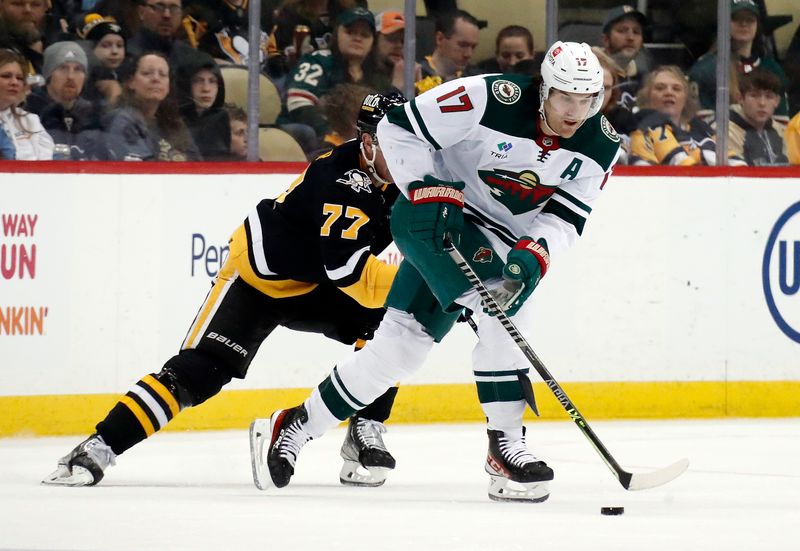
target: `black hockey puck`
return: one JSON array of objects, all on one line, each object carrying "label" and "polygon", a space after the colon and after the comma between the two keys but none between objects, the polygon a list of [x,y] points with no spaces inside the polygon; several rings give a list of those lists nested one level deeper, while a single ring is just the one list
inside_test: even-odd
[{"label": "black hockey puck", "polygon": [[609,516],[616,516],[624,514],[624,507],[601,507],[601,514]]}]

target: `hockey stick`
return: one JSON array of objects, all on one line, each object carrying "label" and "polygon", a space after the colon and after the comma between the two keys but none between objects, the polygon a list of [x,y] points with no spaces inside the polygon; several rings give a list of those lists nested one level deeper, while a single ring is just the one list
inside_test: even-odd
[{"label": "hockey stick", "polygon": [[[517,371],[517,376],[522,390],[523,396],[526,402],[537,417],[540,416],[535,400],[535,397],[530,379],[527,374],[521,371]],[[465,309],[461,316],[466,323],[471,327],[476,336],[480,338],[477,325],[471,315],[472,313],[469,309]],[[460,317],[458,321],[462,321]]]},{"label": "hockey stick", "polygon": [[509,318],[499,306],[492,295],[448,237],[445,240],[445,250],[478,293],[489,312],[497,318],[572,419],[622,485],[627,490],[641,490],[661,486],[680,476],[688,467],[689,461],[685,458],[659,470],[646,473],[632,473],[623,469],[606,448],[559,384],[553,377]]}]

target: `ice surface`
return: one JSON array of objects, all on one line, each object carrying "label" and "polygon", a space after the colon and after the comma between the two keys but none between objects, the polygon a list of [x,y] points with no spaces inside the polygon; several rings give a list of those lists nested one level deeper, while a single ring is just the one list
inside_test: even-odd
[{"label": "ice surface", "polygon": [[[487,441],[483,425],[390,425],[385,439],[399,465],[382,488],[349,488],[338,484],[339,448],[345,433],[341,428],[310,444],[302,452],[292,484],[283,490],[258,491],[251,481],[247,431],[162,433],[122,455],[97,488],[45,487],[38,482],[55,467],[56,460],[80,441],[81,437],[0,439],[0,549],[165,550],[196,549],[377,550],[644,550],[651,551],[724,550],[800,550],[800,419],[628,422],[594,422],[592,426],[623,468],[649,470],[688,456],[692,464],[684,475],[662,488],[636,492],[624,491],[581,434],[570,422],[528,422],[530,448],[556,470],[550,499],[543,504],[495,503],[486,498],[488,478],[483,469]],[[600,506],[625,506],[622,517],[600,516]]]}]

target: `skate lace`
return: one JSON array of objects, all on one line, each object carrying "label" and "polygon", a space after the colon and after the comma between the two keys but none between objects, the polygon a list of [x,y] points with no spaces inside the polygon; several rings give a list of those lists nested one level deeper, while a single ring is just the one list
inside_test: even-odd
[{"label": "skate lace", "polygon": [[294,467],[296,459],[301,449],[306,443],[312,439],[311,435],[304,431],[302,427],[302,423],[297,419],[285,431],[280,447],[279,456],[287,460]]},{"label": "skate lace", "polygon": [[383,423],[371,420],[361,418],[357,418],[356,423],[356,433],[357,437],[364,447],[380,449],[384,451],[388,451],[385,446],[381,434],[388,431]]},{"label": "skate lace", "polygon": [[538,461],[538,460],[527,448],[524,438],[511,440],[504,436],[500,436],[498,442],[500,451],[507,462],[517,467],[521,467],[525,464]]}]

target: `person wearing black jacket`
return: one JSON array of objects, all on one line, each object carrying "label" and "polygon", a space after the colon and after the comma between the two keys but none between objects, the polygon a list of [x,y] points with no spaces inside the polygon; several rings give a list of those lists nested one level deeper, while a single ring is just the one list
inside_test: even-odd
[{"label": "person wearing black jacket", "polygon": [[201,153],[205,161],[230,160],[230,125],[227,111],[223,108],[225,101],[225,89],[221,71],[213,58],[204,52],[196,51],[177,69],[177,91],[180,107],[180,113]]},{"label": "person wearing black jacket", "polygon": [[68,160],[86,160],[98,158],[96,150],[101,130],[100,119],[93,104],[80,96],[86,83],[87,57],[81,47],[75,42],[64,41],[53,44],[45,50],[43,70],[47,85],[36,89],[26,99],[26,107],[28,111],[39,116],[43,126],[52,137],[56,145],[66,146],[69,150]]}]

